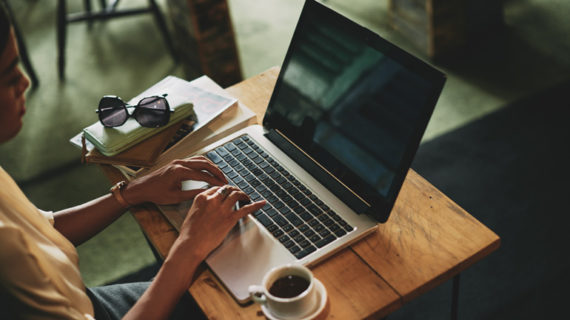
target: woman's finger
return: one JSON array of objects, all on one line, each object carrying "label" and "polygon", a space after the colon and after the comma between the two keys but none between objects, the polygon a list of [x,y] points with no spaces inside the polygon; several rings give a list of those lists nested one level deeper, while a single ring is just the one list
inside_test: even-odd
[{"label": "woman's finger", "polygon": [[232,206],[235,202],[237,200],[233,200],[236,196],[236,194],[243,193],[240,189],[234,186],[229,185],[225,185],[218,190],[219,195],[220,193],[221,201],[228,204],[228,206]]},{"label": "woman's finger", "polygon": [[227,203],[232,207],[239,201],[246,201],[250,200],[249,196],[245,193],[236,187],[234,187],[228,195],[227,199]]},{"label": "woman's finger", "polygon": [[217,186],[213,186],[215,187],[212,187],[204,191],[203,192],[204,195],[210,196],[215,194],[221,187]]},{"label": "woman's finger", "polygon": [[204,170],[208,172],[219,179],[227,183],[227,181],[222,171],[213,163],[205,157],[199,156],[201,157],[196,157],[185,159],[176,160],[174,163],[182,166],[188,169],[200,170]]},{"label": "woman's finger", "polygon": [[180,175],[182,181],[183,180],[191,180],[202,181],[207,183],[210,185],[222,186],[228,183],[227,182],[226,180],[221,180],[218,178],[213,176],[207,172],[188,169],[188,171],[185,170],[183,174]]},{"label": "woman's finger", "polygon": [[267,203],[265,199],[260,201],[254,202],[250,204],[245,205],[235,212],[235,215],[238,216],[238,219],[242,218],[246,216],[259,210]]}]

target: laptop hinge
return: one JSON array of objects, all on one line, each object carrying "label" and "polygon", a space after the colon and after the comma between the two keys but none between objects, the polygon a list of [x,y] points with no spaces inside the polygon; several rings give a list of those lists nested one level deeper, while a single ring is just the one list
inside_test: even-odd
[{"label": "laptop hinge", "polygon": [[289,139],[282,133],[279,130],[271,129],[264,135],[270,140],[298,164],[303,168],[353,210],[358,213],[367,213],[370,207],[367,202],[340,181]]}]

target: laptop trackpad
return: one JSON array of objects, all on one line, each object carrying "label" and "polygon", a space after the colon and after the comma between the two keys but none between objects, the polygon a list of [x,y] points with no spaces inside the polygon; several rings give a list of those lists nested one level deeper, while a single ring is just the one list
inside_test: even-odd
[{"label": "laptop trackpad", "polygon": [[252,219],[249,215],[241,221],[234,227],[220,246],[210,254],[206,260],[211,269],[237,300],[241,303],[247,302],[249,299],[248,286],[254,284],[260,284],[266,272],[273,267],[283,264],[294,262],[295,260],[294,256],[270,235],[265,230],[261,230]]}]

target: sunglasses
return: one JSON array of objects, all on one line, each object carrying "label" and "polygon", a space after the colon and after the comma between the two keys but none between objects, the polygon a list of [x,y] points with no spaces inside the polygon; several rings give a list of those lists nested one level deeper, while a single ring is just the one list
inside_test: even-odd
[{"label": "sunglasses", "polygon": [[[123,125],[131,115],[142,127],[158,127],[166,125],[170,119],[170,114],[172,111],[166,99],[167,93],[161,96],[154,96],[143,98],[135,105],[127,105],[120,97],[109,95],[102,97],[97,110],[100,122],[106,127],[115,127]],[[129,108],[134,108],[133,112],[129,113]]]}]

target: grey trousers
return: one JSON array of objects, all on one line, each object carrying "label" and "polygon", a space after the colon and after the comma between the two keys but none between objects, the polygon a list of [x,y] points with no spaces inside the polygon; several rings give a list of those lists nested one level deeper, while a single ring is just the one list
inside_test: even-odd
[{"label": "grey trousers", "polygon": [[[135,282],[131,283],[124,283],[98,287],[88,288],[87,293],[93,304],[96,320],[118,320],[122,318],[142,295],[149,286],[151,282]],[[201,320],[206,318],[192,297],[186,292],[180,300],[171,315],[169,319],[194,319]]]}]

